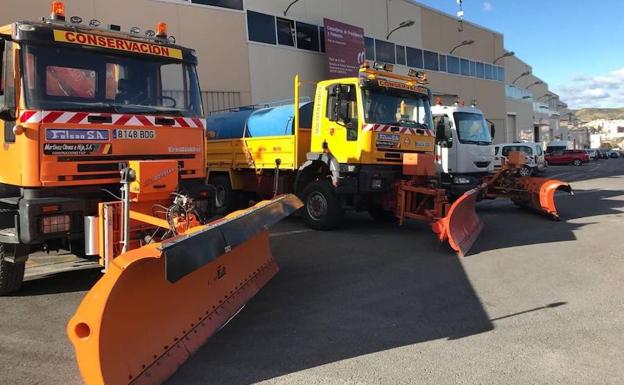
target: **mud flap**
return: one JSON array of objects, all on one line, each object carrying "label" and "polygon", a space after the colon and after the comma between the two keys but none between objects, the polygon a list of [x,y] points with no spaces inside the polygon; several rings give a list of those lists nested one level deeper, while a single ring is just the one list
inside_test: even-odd
[{"label": "mud flap", "polygon": [[190,234],[171,240],[166,244],[151,244],[121,255],[112,261],[107,272],[86,295],[67,327],[68,336],[74,346],[79,367],[86,385],[154,385],[163,383],[212,335],[231,319],[277,272],[278,268],[271,254],[267,227],[301,207],[301,203],[295,196],[284,196],[268,202],[262,202],[250,209],[237,212],[219,221],[190,230]]},{"label": "mud flap", "polygon": [[476,201],[481,191],[485,188],[485,183],[473,189],[466,192],[451,205],[446,216],[437,220],[432,223],[432,229],[437,235],[441,242],[447,241],[450,246],[460,256],[465,256],[476,240],[483,229],[483,224],[476,212]]},{"label": "mud flap", "polygon": [[544,214],[556,220],[560,220],[560,218],[555,203],[554,195],[558,191],[563,191],[572,194],[572,188],[568,183],[553,179],[538,177],[521,177],[518,182],[526,192],[511,198],[514,203],[520,206],[529,208],[536,211]]}]

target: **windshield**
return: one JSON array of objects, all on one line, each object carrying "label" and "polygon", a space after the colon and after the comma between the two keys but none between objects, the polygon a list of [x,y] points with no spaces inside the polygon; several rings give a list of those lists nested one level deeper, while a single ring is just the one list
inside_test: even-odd
[{"label": "windshield", "polygon": [[190,117],[203,116],[200,93],[195,66],[177,61],[149,56],[125,56],[92,49],[42,46],[29,45],[25,47],[23,56],[26,102],[28,108],[46,110],[61,110],[150,114],[165,114]]},{"label": "windshield", "polygon": [[431,129],[433,125],[429,100],[427,96],[411,92],[366,88],[364,91],[364,105],[365,121],[368,123],[398,125],[411,127]]},{"label": "windshield", "polygon": [[457,127],[456,127],[460,143],[487,145],[491,145],[492,141],[490,131],[483,115],[475,113],[461,112],[454,112],[454,117]]}]

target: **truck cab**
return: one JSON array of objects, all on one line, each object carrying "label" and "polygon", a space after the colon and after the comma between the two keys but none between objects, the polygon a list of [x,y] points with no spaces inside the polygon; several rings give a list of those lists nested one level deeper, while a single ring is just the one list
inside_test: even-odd
[{"label": "truck cab", "polygon": [[368,194],[388,191],[394,182],[400,178],[404,153],[432,153],[434,148],[434,137],[430,101],[430,92],[417,77],[410,78],[390,72],[387,65],[381,69],[363,68],[359,77],[327,80],[317,84],[312,127],[310,152],[307,159],[313,159],[323,154],[329,154],[338,168],[334,179],[338,194]]},{"label": "truck cab", "polygon": [[450,106],[434,105],[432,109],[433,119],[435,128],[436,148],[436,166],[441,180],[442,186],[448,190],[450,196],[455,198],[478,185],[484,176],[494,171],[494,149],[492,145],[493,127],[489,127],[483,113],[476,107],[467,107],[456,105]]},{"label": "truck cab", "polygon": [[203,112],[196,69],[197,57],[193,50],[175,44],[167,38],[163,22],[159,31],[144,34],[120,32],[119,25],[100,29],[98,20],[83,23],[80,17],[65,18],[63,4],[56,1],[53,14],[38,21],[21,21],[0,27],[0,70],[2,78],[0,93],[0,214],[0,294],[15,289],[23,275],[24,263],[30,251],[69,249],[81,255],[83,249],[85,217],[96,215],[98,203],[119,195],[120,172],[130,161],[153,160],[177,160],[182,182],[189,190],[201,189],[205,177]]}]

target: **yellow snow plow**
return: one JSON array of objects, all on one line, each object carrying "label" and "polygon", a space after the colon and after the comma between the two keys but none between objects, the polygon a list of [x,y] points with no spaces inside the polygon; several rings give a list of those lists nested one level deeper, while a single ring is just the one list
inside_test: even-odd
[{"label": "yellow snow plow", "polygon": [[[219,220],[200,225],[192,200],[178,194],[168,208],[161,204],[163,191],[158,192],[159,202],[149,188],[160,174],[159,185],[167,186],[178,177],[174,171],[165,177],[161,173],[153,174],[150,170],[171,170],[160,162],[141,161],[132,164],[123,180],[122,201],[100,204],[99,241],[105,260],[106,272],[87,294],[67,326],[67,333],[75,349],[78,365],[86,385],[137,384],[161,384],[213,334],[226,324],[278,271],[269,246],[268,228],[301,207],[301,202],[293,195],[284,195],[268,201],[263,201],[248,209],[235,212]],[[158,230],[166,232],[168,236],[146,238],[145,234],[156,234]]]}]

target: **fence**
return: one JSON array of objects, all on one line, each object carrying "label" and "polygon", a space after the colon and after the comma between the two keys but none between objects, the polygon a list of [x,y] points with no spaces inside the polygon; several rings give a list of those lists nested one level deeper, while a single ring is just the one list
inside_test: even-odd
[{"label": "fence", "polygon": [[[240,92],[234,91],[202,91],[202,97],[204,112],[206,116],[207,116],[214,112],[227,110],[232,108],[241,107],[241,96]],[[163,95],[171,97],[177,100],[184,101],[184,91],[172,90],[163,91]]]}]

